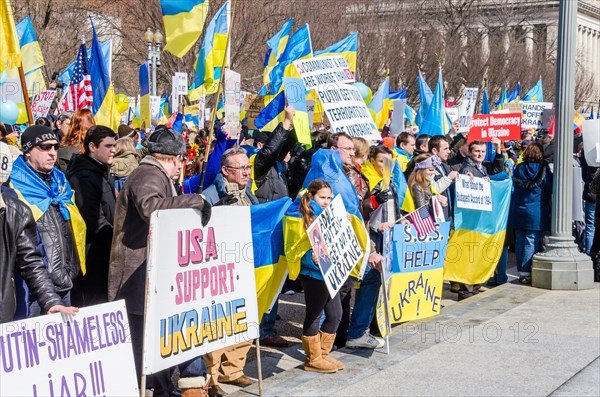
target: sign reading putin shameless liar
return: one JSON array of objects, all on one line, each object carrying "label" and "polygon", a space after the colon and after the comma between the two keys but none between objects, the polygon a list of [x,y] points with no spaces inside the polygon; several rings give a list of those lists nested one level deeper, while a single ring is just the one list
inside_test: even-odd
[{"label": "sign reading putin shameless liar", "polygon": [[157,211],[152,213],[148,265],[148,292],[146,310],[144,374],[154,373],[206,353],[258,337],[258,322],[257,300],[249,207],[213,207],[211,222],[202,227],[200,212],[190,209],[176,209]]}]

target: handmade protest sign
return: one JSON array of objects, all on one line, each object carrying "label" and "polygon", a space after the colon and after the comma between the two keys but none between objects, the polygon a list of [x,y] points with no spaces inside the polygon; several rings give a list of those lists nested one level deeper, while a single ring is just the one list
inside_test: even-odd
[{"label": "handmade protest sign", "polygon": [[237,139],[239,136],[239,125],[240,113],[241,75],[238,73],[229,69],[225,69],[224,89],[225,119],[225,123],[227,127],[228,134],[231,139]]},{"label": "handmade protest sign", "polygon": [[443,284],[443,272],[444,260],[448,239],[450,222],[439,223],[435,231],[426,236],[419,237],[414,226],[401,224],[393,227],[393,274],[390,280],[389,293],[389,300],[391,319],[392,324],[435,316],[440,313]]},{"label": "handmade protest sign", "polygon": [[472,181],[468,175],[459,175],[456,182],[456,206],[459,208],[463,208],[474,209],[484,211],[492,211],[493,207],[490,182],[482,178],[475,177]]},{"label": "handmade protest sign", "polygon": [[519,140],[521,137],[521,113],[497,113],[495,114],[479,114],[473,115],[471,122],[471,127],[468,136],[468,142],[476,140],[480,140],[485,142],[489,141],[493,138],[498,138],[502,140]]},{"label": "handmade protest sign", "polygon": [[335,296],[340,289],[363,254],[357,237],[347,216],[346,210],[341,196],[337,195],[330,204],[316,219],[307,230],[308,236],[312,247],[318,259],[318,265],[321,271],[331,297]]},{"label": "handmade protest sign", "polygon": [[202,227],[200,212],[190,209],[176,209],[156,211],[151,216],[148,266],[148,291],[144,343],[144,374],[154,373],[206,353],[257,338],[259,325],[249,207],[214,207],[208,226]]},{"label": "handmade protest sign", "polygon": [[254,123],[259,114],[264,107],[264,96],[255,95],[251,95],[247,97],[246,104],[246,115],[247,125],[249,129],[253,130],[257,130],[257,129]]},{"label": "handmade protest sign", "polygon": [[348,83],[355,82],[354,74],[350,70],[347,60],[340,56],[329,56],[325,57],[310,58],[296,61],[293,62],[307,90],[311,90],[315,89],[319,86],[328,85],[334,85],[340,83]]},{"label": "handmade protest sign", "polygon": [[544,112],[550,109],[553,109],[553,103],[549,102],[534,102],[522,101],[522,123],[521,128],[527,130],[534,129],[538,129],[543,127],[543,120]]},{"label": "handmade protest sign", "polygon": [[81,308],[76,316],[64,316],[60,314],[47,315],[8,323],[0,324],[0,396],[139,396],[138,385],[124,300],[99,305]]},{"label": "handmade protest sign", "polygon": [[476,104],[478,93],[479,88],[465,88],[458,110],[458,118],[460,126],[457,132],[461,133],[469,131],[471,126],[471,120],[473,116]]},{"label": "handmade protest sign", "polygon": [[347,84],[330,84],[332,85],[320,86],[317,89],[318,97],[326,113],[327,117],[331,124],[331,129],[332,133],[337,133],[344,132],[353,137],[362,137],[368,140],[380,140],[381,137],[372,117],[359,91],[355,86]]},{"label": "handmade protest sign", "polygon": [[172,96],[171,94],[172,102],[172,108],[176,110],[179,108],[179,95],[187,95],[188,91],[188,77],[187,73],[183,72],[176,72],[172,78]]},{"label": "handmade protest sign", "polygon": [[40,93],[31,105],[31,110],[34,120],[37,120],[38,118],[47,116],[50,109],[53,101],[56,96],[56,90],[45,90],[40,92]]}]

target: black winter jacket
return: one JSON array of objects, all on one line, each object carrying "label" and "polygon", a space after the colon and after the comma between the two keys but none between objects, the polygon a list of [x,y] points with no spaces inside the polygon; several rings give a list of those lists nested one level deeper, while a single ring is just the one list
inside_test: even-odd
[{"label": "black winter jacket", "polygon": [[86,275],[76,282],[84,296],[90,296],[92,300],[84,300],[81,304],[87,305],[107,302],[108,276],[108,270],[113,233],[114,215],[116,200],[114,189],[114,178],[109,171],[109,166],[105,165],[86,155],[78,155],[71,160],[67,174],[70,184],[75,193],[75,202],[86,224]]},{"label": "black winter jacket", "polygon": [[35,223],[30,209],[16,198],[3,193],[0,197],[0,302],[0,323],[12,321],[15,309],[15,292],[13,276],[15,269],[25,281],[39,304],[45,311],[57,304],[61,304],[61,299],[55,292],[54,287],[43,262],[42,257],[36,246],[37,241]]},{"label": "black winter jacket", "polygon": [[460,174],[466,174],[470,172],[476,177],[483,177],[500,173],[504,170],[504,159],[502,154],[496,154],[493,162],[483,162],[482,164],[484,172],[480,171],[470,157],[466,157],[459,171]]},{"label": "black winter jacket", "polygon": [[289,195],[285,169],[277,164],[278,160],[282,162],[283,158],[292,147],[295,142],[293,130],[285,130],[281,122],[269,136],[269,138],[257,154],[254,163],[254,179],[258,188],[255,194],[260,203],[272,201]]}]

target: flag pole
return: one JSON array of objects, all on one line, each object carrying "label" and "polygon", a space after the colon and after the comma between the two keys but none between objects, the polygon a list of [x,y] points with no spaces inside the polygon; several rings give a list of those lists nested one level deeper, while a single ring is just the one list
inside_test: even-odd
[{"label": "flag pole", "polygon": [[20,65],[18,68],[21,86],[24,99],[24,102],[27,113],[29,125],[33,125],[33,121],[34,122],[29,99],[24,72],[22,61]]},{"label": "flag pole", "polygon": [[211,113],[211,122],[208,129],[207,146],[206,144],[205,154],[201,169],[202,170],[200,183],[198,188],[198,192],[202,193],[204,183],[210,149],[214,136],[214,126],[217,113],[217,107],[219,103],[219,98],[222,93],[223,86],[224,69],[229,55],[229,49],[235,12],[236,0],[232,0],[231,11],[231,18],[229,26],[229,31],[227,36],[225,48],[226,48],[221,66],[221,73],[219,79],[218,87],[215,99],[215,103]]}]

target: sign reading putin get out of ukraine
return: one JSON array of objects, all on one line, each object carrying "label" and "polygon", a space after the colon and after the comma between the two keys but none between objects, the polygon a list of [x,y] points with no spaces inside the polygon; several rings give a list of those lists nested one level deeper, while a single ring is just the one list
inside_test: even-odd
[{"label": "sign reading putin get out of ukraine", "polygon": [[478,140],[486,142],[491,141],[494,137],[503,141],[512,140],[517,140],[521,139],[521,113],[497,113],[495,114],[477,114],[472,116],[471,123],[471,127],[468,136],[468,142]]},{"label": "sign reading putin get out of ukraine", "polygon": [[144,343],[144,374],[151,374],[212,351],[258,338],[258,315],[251,228],[250,223],[250,207],[214,207],[210,222],[203,228],[200,212],[190,209],[176,209],[157,211],[152,214],[149,245],[148,272],[148,289]]}]

